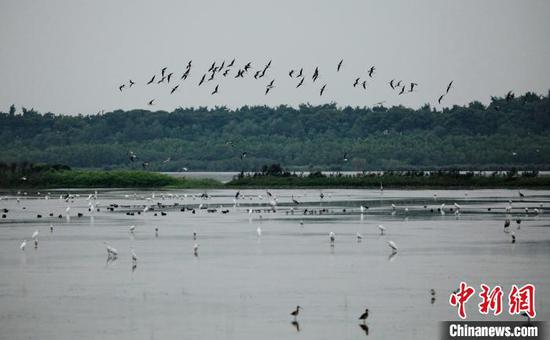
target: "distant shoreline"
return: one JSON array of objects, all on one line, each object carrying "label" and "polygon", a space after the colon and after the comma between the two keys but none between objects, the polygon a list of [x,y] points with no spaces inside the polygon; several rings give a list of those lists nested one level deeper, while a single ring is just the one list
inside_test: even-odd
[{"label": "distant shoreline", "polygon": [[95,187],[108,188],[173,188],[218,189],[229,188],[233,189],[258,188],[354,188],[363,189],[398,188],[402,189],[437,188],[455,189],[460,188],[550,188],[550,175],[538,175],[534,173],[501,173],[493,175],[477,175],[472,173],[450,172],[436,172],[426,176],[423,172],[388,172],[383,175],[369,173],[352,175],[346,174],[336,174],[326,175],[320,172],[301,176],[288,173],[273,175],[259,173],[243,174],[225,183],[211,178],[196,178],[142,171],[120,170],[103,171],[99,170],[63,170],[59,171],[49,170],[48,171],[26,174],[2,175],[0,179],[0,188],[4,189],[47,188],[91,188]]}]

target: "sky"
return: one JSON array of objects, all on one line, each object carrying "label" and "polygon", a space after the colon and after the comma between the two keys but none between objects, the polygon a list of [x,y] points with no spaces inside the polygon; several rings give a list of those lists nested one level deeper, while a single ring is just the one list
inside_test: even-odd
[{"label": "sky", "polygon": [[[405,0],[363,1],[281,0],[207,0],[193,1],[95,0],[0,0],[0,111],[7,111],[11,104],[44,112],[74,115],[121,109],[173,110],[178,107],[221,106],[235,108],[245,105],[287,105],[335,103],[339,106],[403,105],[415,108],[427,104],[439,107],[467,104],[475,99],[487,104],[492,96],[504,96],[510,89],[519,95],[529,91],[547,95],[550,85],[550,0]],[[244,80],[220,75],[198,87],[199,80],[213,62],[228,62],[234,58],[241,69],[249,60],[253,65]],[[170,84],[144,85],[154,75],[159,76],[162,66],[175,73]],[[400,95],[387,84],[392,78],[405,84],[418,83],[414,92]],[[289,77],[288,71],[303,67],[306,77],[303,87],[297,88],[298,79]],[[263,79],[255,80],[252,75],[270,60],[272,65]],[[193,61],[188,80],[179,81],[189,60]],[[437,100],[452,79],[453,86],[440,105]],[[366,89],[352,86],[357,77],[366,80]],[[131,78],[137,85],[119,91],[118,86],[128,83]],[[319,67],[319,79],[314,83],[311,77],[315,67]],[[275,79],[273,89],[265,96],[266,84]],[[344,60],[340,73],[335,70],[340,59]],[[367,74],[372,65],[375,69],[372,79]],[[320,88],[326,84],[325,93],[320,97]],[[217,84],[220,92],[210,95]],[[170,90],[178,84],[179,88],[171,95]],[[146,105],[154,98],[154,106]]]}]

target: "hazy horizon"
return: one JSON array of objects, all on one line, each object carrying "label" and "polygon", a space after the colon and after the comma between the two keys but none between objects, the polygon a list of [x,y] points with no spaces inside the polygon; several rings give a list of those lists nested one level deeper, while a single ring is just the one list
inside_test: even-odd
[{"label": "hazy horizon", "polygon": [[[100,111],[142,109],[170,111],[178,107],[225,106],[232,109],[244,106],[264,105],[268,106],[335,103],[339,106],[370,106],[383,101],[385,106],[402,105],[416,108],[428,103],[438,108],[477,101],[488,103],[491,96],[504,96],[510,89],[519,95],[529,91],[546,95],[550,86],[550,46],[548,42],[550,1],[414,1],[344,1],[337,4],[312,1],[211,1],[191,2],[159,1],[152,3],[144,1],[94,2],[61,0],[41,2],[11,0],[0,3],[0,39],[3,49],[0,59],[0,76],[7,82],[0,94],[0,110],[7,111],[11,103],[40,111],[67,114],[94,114]],[[197,88],[200,78],[214,61],[227,63],[234,58],[237,68],[252,60],[252,74],[272,59],[272,67],[263,79],[255,81],[250,73],[245,80],[219,77]],[[171,85],[143,85],[164,66],[175,73]],[[387,85],[391,79],[418,83],[417,91],[400,96]],[[288,77],[288,70],[303,67],[308,76],[303,87],[296,89],[296,80]],[[189,77],[172,96],[169,90],[177,84],[190,58],[194,63]],[[455,84],[440,106],[436,102],[452,79]],[[351,85],[356,77],[367,80],[367,91]],[[137,83],[134,87],[120,92],[117,87],[131,79]],[[268,95],[264,95],[265,85],[274,78],[276,85]],[[310,73],[319,66],[320,78],[313,85]],[[366,75],[371,65],[377,67],[373,79]],[[320,98],[318,88],[327,83],[326,93]],[[344,58],[342,70],[336,73],[336,64]],[[210,93],[218,83],[221,89],[214,97]],[[146,105],[150,99],[155,99],[155,106]]]}]

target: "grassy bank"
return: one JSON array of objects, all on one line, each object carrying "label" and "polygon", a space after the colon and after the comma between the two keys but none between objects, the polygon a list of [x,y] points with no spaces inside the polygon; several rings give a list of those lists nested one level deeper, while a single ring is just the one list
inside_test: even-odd
[{"label": "grassy bank", "polygon": [[82,170],[48,170],[21,175],[17,174],[0,176],[0,187],[5,188],[83,188],[87,187],[122,188],[150,188],[163,187],[186,188],[210,188],[223,186],[220,182],[210,179],[190,179],[182,177],[177,178],[172,176],[152,172],[123,170],[100,171]]},{"label": "grassy bank", "polygon": [[238,177],[225,185],[229,187],[269,188],[314,187],[357,188],[379,188],[381,184],[386,188],[513,188],[550,188],[550,176],[537,176],[529,175],[525,176],[504,174],[489,176],[469,174],[433,174],[429,175],[417,173],[410,173],[394,174],[393,173],[381,175],[368,174],[364,175],[339,175],[329,176],[319,175],[299,176],[295,175],[279,176],[257,174]]},{"label": "grassy bank", "polygon": [[550,188],[550,176],[540,176],[535,172],[527,172],[520,174],[516,172],[495,173],[488,175],[472,173],[461,173],[457,171],[441,171],[429,173],[421,171],[387,172],[382,175],[370,173],[350,175],[336,174],[326,175],[320,172],[301,175],[283,170],[279,165],[264,166],[261,172],[246,174],[242,173],[226,185],[212,179],[191,179],[152,172],[133,170],[73,170],[63,165],[37,165],[31,164],[0,169],[0,188],[88,188],[92,187],[117,188],[159,188],[163,187],[182,188],[379,188],[381,184],[386,188]]}]

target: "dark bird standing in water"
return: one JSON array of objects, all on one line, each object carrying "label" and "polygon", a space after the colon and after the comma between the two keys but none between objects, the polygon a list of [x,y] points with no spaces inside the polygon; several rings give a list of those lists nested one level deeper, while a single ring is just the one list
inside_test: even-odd
[{"label": "dark bird standing in water", "polygon": [[366,322],[367,317],[368,319],[369,313],[369,309],[367,308],[363,314],[359,317],[360,318],[358,319],[363,321],[363,323]]},{"label": "dark bird standing in water", "polygon": [[290,313],[290,315],[294,317],[295,321],[298,315],[299,315],[299,311],[303,308],[298,305],[295,310]]}]

